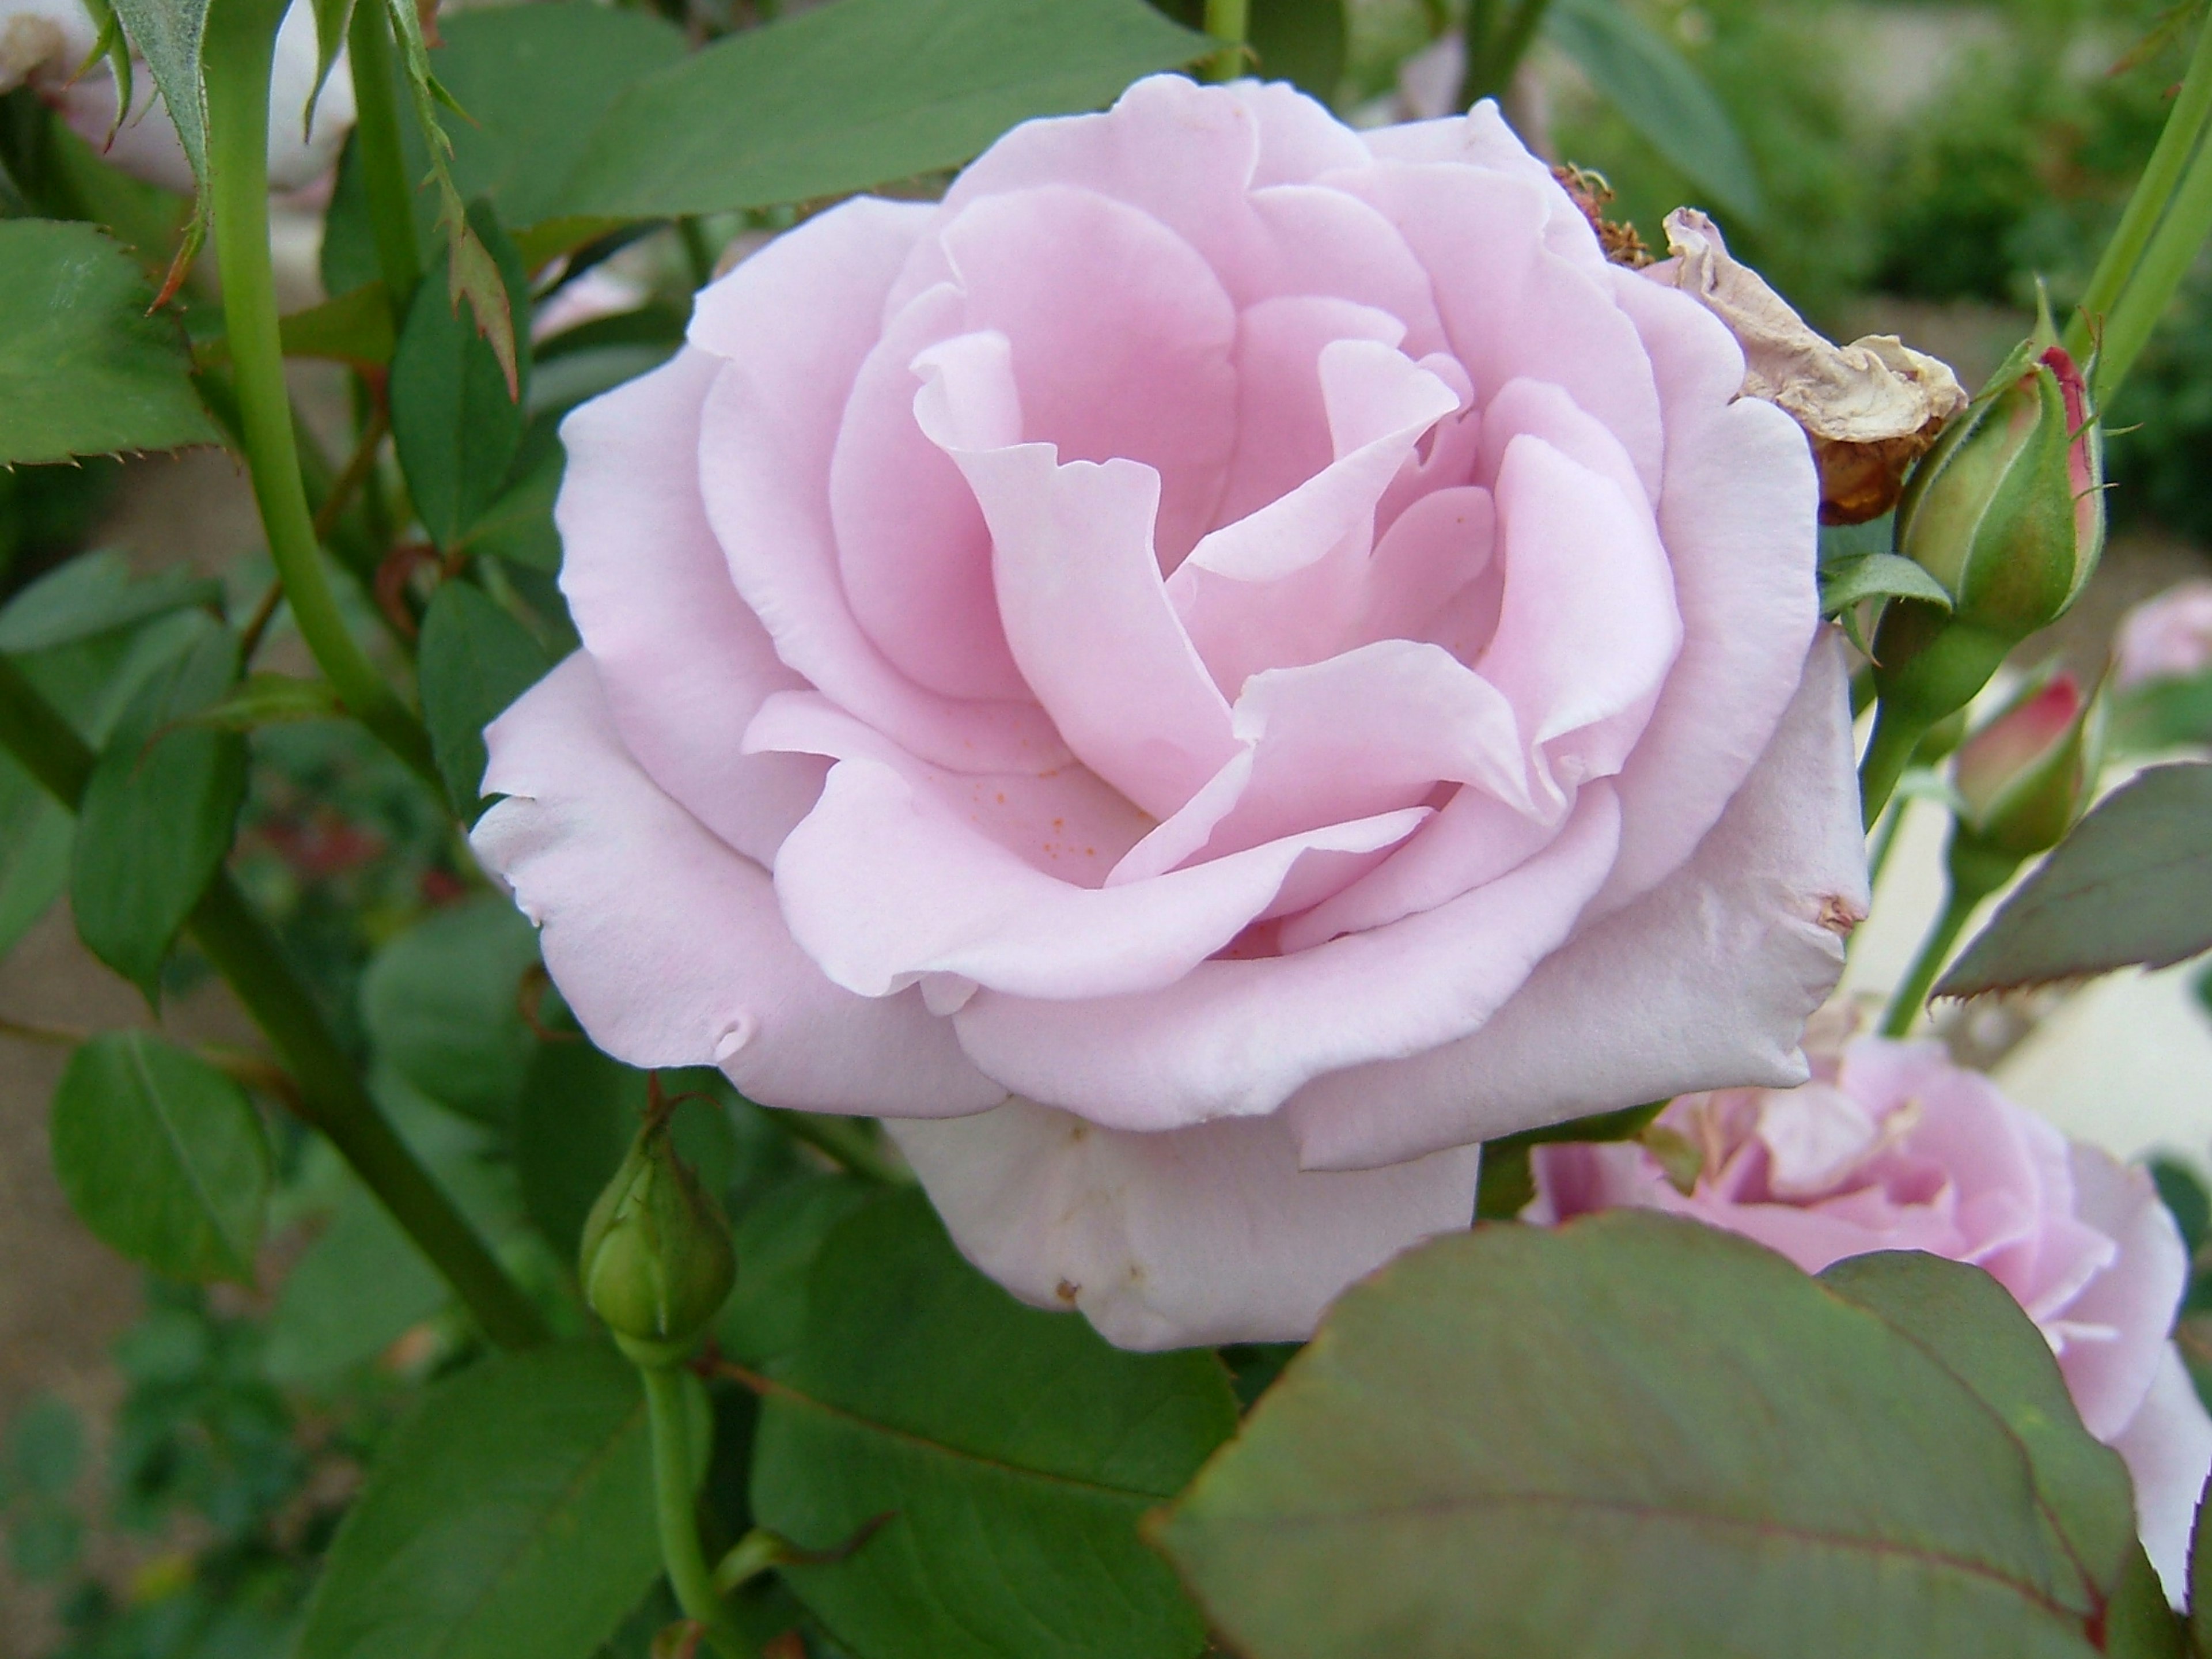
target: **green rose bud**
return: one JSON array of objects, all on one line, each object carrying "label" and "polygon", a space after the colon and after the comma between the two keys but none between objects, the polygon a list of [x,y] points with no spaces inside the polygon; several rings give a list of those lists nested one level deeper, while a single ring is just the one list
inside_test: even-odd
[{"label": "green rose bud", "polygon": [[728,1224],[719,1204],[673,1151],[665,1114],[654,1114],[641,1129],[619,1170],[593,1206],[584,1231],[578,1264],[586,1301],[636,1358],[658,1363],[680,1356],[720,1310],[735,1279],[735,1261]]},{"label": "green rose bud", "polygon": [[1876,686],[1883,700],[1931,722],[1962,707],[1981,689],[2013,646],[2063,614],[2094,570],[2104,541],[2101,443],[2081,375],[2063,348],[2025,343],[1916,470],[1896,512],[1896,550],[1935,576],[1954,599],[1950,613],[1924,601],[1902,600],[1889,605],[1875,638]]}]

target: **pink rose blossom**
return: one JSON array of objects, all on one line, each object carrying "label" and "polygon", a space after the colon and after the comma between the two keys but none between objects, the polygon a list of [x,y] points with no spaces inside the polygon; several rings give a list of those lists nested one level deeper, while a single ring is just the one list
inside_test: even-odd
[{"label": "pink rose blossom", "polygon": [[1079,1308],[1115,1342],[1137,1346],[1303,1336],[1341,1287],[1422,1236],[1468,1224],[1481,1138],[1690,1086],[1799,1080],[1801,1022],[1830,988],[1866,889],[1841,658],[1816,618],[1814,472],[1802,432],[1773,405],[1741,398],[1742,352],[1700,305],[1601,258],[1587,219],[1486,104],[1468,117],[1357,134],[1288,87],[1144,81],[1106,114],[1028,123],[1001,139],[934,204],[855,199],[779,238],[700,295],[685,351],[568,420],[562,581],[585,646],[494,725],[478,849],[538,922],[549,969],[599,1044],[638,1066],[712,1062],[769,1105],[884,1115],[967,1255],[1030,1302]]},{"label": "pink rose blossom", "polygon": [[2114,689],[2124,690],[2156,680],[2189,678],[2212,671],[2212,580],[2200,580],[2181,582],[2133,608],[2123,620],[2115,639]]},{"label": "pink rose blossom", "polygon": [[1676,1098],[1657,1119],[1702,1154],[1692,1192],[1680,1193],[1653,1152],[1637,1144],[1541,1146],[1532,1153],[1538,1194],[1523,1218],[1544,1224],[1622,1205],[1668,1210],[1755,1239],[1814,1273],[1848,1256],[1889,1249],[1918,1249],[1984,1267],[2017,1299],[2049,1341],[2087,1428],[2123,1455],[2135,1483],[2140,1533],[2170,1596],[2181,1600],[2195,1504],[2212,1462],[2212,1425],[2168,1334],[2189,1273],[2183,1241],[2147,1176],[2082,1143],[2069,1143],[2046,1121],[2008,1100],[1985,1075],[1954,1066],[1939,1043],[1857,1040],[1814,1082],[1793,1090],[1738,1089]]}]

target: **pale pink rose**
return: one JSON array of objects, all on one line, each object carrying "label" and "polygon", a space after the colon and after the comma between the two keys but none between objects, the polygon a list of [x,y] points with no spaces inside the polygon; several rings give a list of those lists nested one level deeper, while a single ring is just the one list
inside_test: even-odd
[{"label": "pale pink rose", "polygon": [[2046,1121],[2007,1098],[1987,1076],[1953,1065],[1940,1043],[1856,1040],[1812,1083],[1794,1090],[1739,1089],[1676,1098],[1658,1118],[1703,1155],[1692,1193],[1680,1193],[1653,1152],[1637,1144],[1542,1146],[1533,1151],[1538,1194],[1523,1218],[1544,1224],[1624,1205],[1667,1210],[1755,1239],[1814,1273],[1846,1257],[1881,1250],[1916,1249],[1982,1267],[2011,1292],[2049,1341],[2087,1428],[2123,1455],[2135,1484],[2139,1528],[2154,1565],[2177,1604],[2183,1596],[2194,1506],[2212,1462],[2212,1425],[2168,1336],[2189,1272],[2184,1244],[2148,1176],[2086,1144],[2070,1143]]},{"label": "pale pink rose", "polygon": [[1814,475],[1802,433],[1771,404],[1740,399],[1741,352],[1695,301],[1601,259],[1587,220],[1486,105],[1469,117],[1358,134],[1286,86],[1206,88],[1166,76],[1137,84],[1109,114],[1028,123],[993,146],[936,204],[856,199],[776,240],[700,296],[685,351],[568,420],[562,582],[586,646],[494,725],[478,849],[542,926],[546,963],[597,1042],[639,1066],[710,1062],[769,1105],[884,1115],[969,1258],[1032,1303],[1081,1308],[1113,1341],[1139,1346],[1303,1335],[1341,1287],[1422,1236],[1469,1222],[1480,1138],[1684,1087],[1802,1078],[1798,1030],[1840,969],[1838,934],[1867,899],[1841,659],[1816,622]]},{"label": "pale pink rose", "polygon": [[[72,129],[122,172],[185,195],[195,188],[191,166],[149,70],[143,60],[134,62],[131,112],[117,125],[118,85],[105,62],[85,68],[99,32],[80,0],[0,0],[0,93],[26,82],[60,112]],[[342,52],[319,100],[312,130],[302,119],[319,63],[313,6],[295,3],[279,27],[272,77],[269,164],[270,184],[277,191],[296,190],[314,183],[330,171],[356,113],[347,64]]]},{"label": "pale pink rose", "polygon": [[2194,678],[2212,670],[2212,579],[2181,582],[2131,609],[2123,620],[2115,637],[2113,680],[2115,690],[2126,690],[2152,681]]}]

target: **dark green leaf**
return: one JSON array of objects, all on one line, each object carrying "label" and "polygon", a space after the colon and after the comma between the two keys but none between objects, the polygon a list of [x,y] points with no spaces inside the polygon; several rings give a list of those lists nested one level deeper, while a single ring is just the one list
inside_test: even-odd
[{"label": "dark green leaf", "polygon": [[1349,33],[1345,0],[1255,0],[1250,9],[1249,37],[1253,54],[1252,71],[1264,79],[1289,81],[1325,103],[1333,103],[1344,75]]},{"label": "dark green leaf", "polygon": [[632,1368],[607,1348],[595,1345],[542,1350],[493,1359],[441,1386],[383,1446],[376,1470],[339,1531],[299,1639],[299,1659],[588,1659],[647,1591],[659,1570],[643,1401]]},{"label": "dark green leaf", "polygon": [[339,717],[343,713],[334,690],[324,681],[264,672],[251,674],[234,686],[230,692],[192,717],[191,724],[216,730],[246,732],[262,726]]},{"label": "dark green leaf", "polygon": [[634,84],[612,104],[567,185],[539,206],[542,214],[647,217],[720,211],[835,195],[962,163],[1021,119],[1103,106],[1139,75],[1188,63],[1212,50],[1207,39],[1170,23],[1139,0],[840,0],[787,20],[733,35]]},{"label": "dark green leaf", "polygon": [[1517,1217],[1535,1194],[1529,1152],[1534,1146],[1560,1142],[1605,1142],[1636,1139],[1647,1129],[1666,1103],[1658,1102],[1568,1121],[1504,1136],[1483,1144],[1475,1214],[1480,1220],[1509,1220]]},{"label": "dark green leaf", "polygon": [[750,1489],[757,1522],[809,1549],[838,1546],[879,1514],[896,1514],[856,1555],[837,1565],[787,1567],[784,1577],[842,1644],[868,1659],[947,1659],[1048,1653],[1063,1659],[1195,1656],[1204,1644],[1201,1623],[1162,1563],[1137,1538],[1138,1517],[1177,1489],[1234,1426],[1236,1409],[1224,1372],[1210,1352],[1137,1355],[1111,1349],[1078,1317],[1024,1308],[962,1261],[921,1194],[884,1197],[837,1226],[817,1259],[809,1280],[805,1330],[763,1401]]},{"label": "dark green leaf", "polygon": [[714,1326],[715,1338],[726,1355],[748,1366],[774,1371],[799,1344],[807,1328],[807,1290],[813,1263],[825,1241],[839,1224],[880,1192],[880,1188],[845,1176],[812,1175],[790,1182],[769,1194],[738,1219],[734,1241],[738,1266],[736,1284]]},{"label": "dark green leaf", "polygon": [[26,1404],[9,1425],[8,1436],[9,1485],[22,1492],[55,1498],[65,1498],[76,1485],[83,1469],[86,1449],[82,1423],[76,1411],[56,1395],[40,1395]]},{"label": "dark green leaf", "polygon": [[2207,1501],[2212,1501],[2212,1480],[2209,1480],[2203,1492],[2200,1493],[2192,1532],[2189,1567],[2189,1628],[2197,1655],[2212,1654],[2212,1526],[2208,1526]]},{"label": "dark green leaf", "polygon": [[1655,149],[1710,194],[1714,206],[1753,223],[1764,215],[1763,196],[1754,163],[1725,109],[1692,66],[1662,36],[1617,0],[1554,0],[1544,17],[1549,40],[1576,61],[1598,90]]},{"label": "dark green leaf", "polygon": [[1877,552],[1823,568],[1820,577],[1820,606],[1823,616],[1835,616],[1869,599],[1903,597],[1924,600],[1948,611],[1952,599],[1942,585],[1918,563],[1893,553]]},{"label": "dark green leaf", "polygon": [[77,1048],[56,1090],[50,1127],[55,1170],[74,1211],[95,1234],[116,1250],[171,1276],[196,1279],[227,1278],[250,1284],[264,1223],[270,1177],[270,1155],[261,1121],[241,1089],[223,1073],[144,1031],[104,1033]]},{"label": "dark green leaf", "polygon": [[2100,803],[2007,900],[1988,926],[1936,987],[1936,996],[1966,996],[2101,973],[2133,964],[2165,967],[2212,947],[2212,765],[2191,764],[2151,768]]},{"label": "dark green leaf", "polygon": [[174,567],[133,581],[126,560],[112,550],[84,554],[53,569],[15,594],[0,611],[0,652],[13,655],[52,648],[180,609],[220,604],[222,595],[222,583]]},{"label": "dark green leaf", "polygon": [[348,1185],[323,1232],[288,1273],[270,1321],[264,1363],[270,1378],[283,1385],[323,1383],[370,1359],[445,1305],[448,1296],[444,1282],[380,1205],[358,1185]]},{"label": "dark green leaf", "polygon": [[479,1121],[502,1125],[513,1115],[534,1042],[519,1004],[523,975],[539,963],[536,932],[512,903],[498,895],[485,895],[432,915],[388,942],[373,959],[361,983],[362,1018],[379,1059],[428,1097]]},{"label": "dark green leaf", "polygon": [[79,810],[72,855],[70,896],[78,932],[88,948],[155,1000],[160,969],[181,927],[223,862],[246,783],[246,754],[243,737],[186,723],[226,694],[237,669],[238,641],[226,631],[214,629],[141,690],[103,749]]},{"label": "dark green leaf", "polygon": [[[531,465],[526,453],[517,459],[517,477],[503,494],[483,512],[467,535],[465,545],[471,556],[494,556],[526,568],[550,573],[559,569],[562,545],[552,514],[564,472],[565,453],[556,441]],[[541,386],[547,377],[541,370],[536,380]]]},{"label": "dark green leaf", "polygon": [[111,0],[132,47],[150,69],[195,178],[204,183],[208,176],[206,109],[201,58],[210,0]]},{"label": "dark green leaf", "polygon": [[[526,416],[495,353],[442,284],[428,281],[418,287],[392,358],[390,394],[394,442],[422,525],[440,548],[451,549],[503,489],[521,438]],[[514,314],[527,316],[526,281],[509,243],[487,213],[472,209],[470,219],[501,269]],[[528,380],[526,353],[520,367],[525,390]]]},{"label": "dark green leaf", "polygon": [[[311,118],[339,52],[343,49],[354,0],[313,0],[317,36],[318,62],[314,85],[301,118],[303,129]],[[273,112],[279,119],[290,112],[279,109]]]},{"label": "dark green leaf", "polygon": [[552,666],[527,629],[481,591],[464,581],[447,581],[434,593],[422,625],[417,678],[434,754],[454,810],[471,823],[483,808],[480,790],[487,763],[483,728]]},{"label": "dark green leaf", "polygon": [[310,308],[280,319],[280,340],[285,356],[337,361],[364,367],[380,367],[389,362],[395,348],[390,303],[380,281],[362,285]]},{"label": "dark green leaf", "polygon": [[125,250],[93,225],[38,220],[0,220],[0,465],[58,461],[82,455],[163,449],[216,441],[217,435],[192,388],[183,335],[172,317],[146,314],[152,295],[143,270]]},{"label": "dark green leaf", "polygon": [[[648,1099],[648,1073],[614,1060],[578,1037],[541,1044],[532,1057],[513,1126],[514,1157],[527,1213],[564,1261],[574,1260],[586,1217],[626,1153],[641,1123]],[[676,1106],[672,1129],[677,1150],[709,1191],[719,1195],[726,1188],[734,1163],[734,1140],[716,1073],[688,1069],[662,1073],[662,1088],[670,1097],[690,1095]]]},{"label": "dark green leaf", "polygon": [[2212,1230],[2212,1199],[2196,1169],[2168,1155],[2154,1154],[2146,1163],[2160,1199],[2173,1218],[2190,1255],[2193,1258]]},{"label": "dark green leaf", "polygon": [[[1230,1643],[1248,1658],[1702,1659],[1732,1654],[1769,1659],[2089,1659],[2114,1581],[2085,1577],[2037,1504],[2036,1467],[2007,1422],[1923,1346],[1747,1239],[1648,1212],[1619,1210],[1555,1230],[1492,1225],[1431,1241],[1346,1294],[1313,1340],[1157,1531]],[[1985,1352],[1979,1330],[1945,1341],[1945,1353]],[[1987,1351],[2013,1354],[2009,1334]]]},{"label": "dark green leaf", "polygon": [[0,755],[0,956],[4,956],[62,892],[67,880],[71,837],[71,816],[11,758]]}]

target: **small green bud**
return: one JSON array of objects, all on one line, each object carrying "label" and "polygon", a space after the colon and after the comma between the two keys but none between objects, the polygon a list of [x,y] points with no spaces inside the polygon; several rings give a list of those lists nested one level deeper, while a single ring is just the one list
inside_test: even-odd
[{"label": "small green bud", "polygon": [[2099,745],[2094,705],[2070,674],[2059,674],[2028,688],[1960,746],[1954,763],[1954,781],[1963,805],[1960,832],[1990,852],[2021,860],[2058,844],[2087,805],[2097,769]]},{"label": "small green bud", "polygon": [[720,1310],[735,1279],[735,1261],[728,1224],[719,1204],[675,1153],[665,1114],[655,1113],[645,1124],[616,1175],[595,1203],[585,1225],[579,1260],[580,1279],[587,1304],[618,1337],[672,1358],[688,1347]]}]

